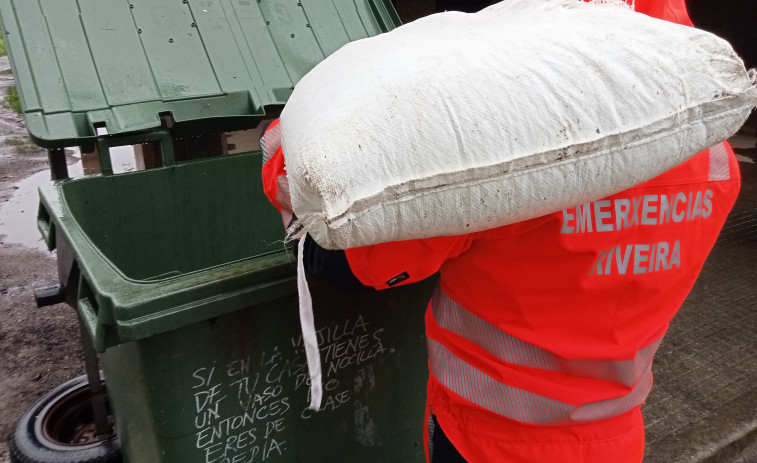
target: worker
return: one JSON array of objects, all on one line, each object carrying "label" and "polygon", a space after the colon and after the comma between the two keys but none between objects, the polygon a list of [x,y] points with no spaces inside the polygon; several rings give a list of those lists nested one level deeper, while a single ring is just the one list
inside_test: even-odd
[{"label": "worker", "polygon": [[[655,178],[615,195],[523,222],[471,234],[386,243],[340,251],[326,251],[306,237],[304,263],[310,274],[334,280],[343,287],[381,289],[417,282],[439,272],[441,278],[425,314],[430,376],[428,381],[425,435],[427,462],[524,462],[639,463],[644,453],[644,426],[640,408],[652,388],[652,361],[668,325],[690,291],[736,199],[740,184],[739,167],[729,143],[721,142]],[[261,140],[265,162],[263,173],[266,193],[288,223],[293,217],[277,120]],[[636,0],[637,11],[690,26],[683,0]]]}]

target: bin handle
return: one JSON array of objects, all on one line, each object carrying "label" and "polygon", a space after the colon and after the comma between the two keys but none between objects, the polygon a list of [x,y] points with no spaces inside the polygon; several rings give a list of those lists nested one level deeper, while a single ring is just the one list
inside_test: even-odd
[{"label": "bin handle", "polygon": [[55,239],[55,225],[51,220],[49,212],[41,201],[40,203],[37,216],[37,227],[49,251],[54,250],[56,246]]},{"label": "bin handle", "polygon": [[168,130],[159,130],[154,132],[115,137],[102,136],[97,139],[97,144],[101,170],[103,175],[113,175],[112,163],[110,155],[110,149],[114,147],[127,145],[142,144],[149,142],[160,142],[163,161],[164,166],[171,166],[175,165],[175,159],[173,147],[173,140]]},{"label": "bin handle", "polygon": [[81,323],[89,337],[96,352],[101,353],[105,351],[105,335],[103,327],[99,322],[99,319],[96,307],[87,297],[79,298],[78,305]]}]

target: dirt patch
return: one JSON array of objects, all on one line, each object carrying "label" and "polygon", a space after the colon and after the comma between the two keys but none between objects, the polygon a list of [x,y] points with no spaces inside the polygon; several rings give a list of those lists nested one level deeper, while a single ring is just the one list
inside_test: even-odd
[{"label": "dirt patch", "polygon": [[7,451],[7,438],[21,415],[39,396],[68,379],[83,374],[83,360],[79,343],[79,331],[75,311],[66,305],[59,305],[37,309],[32,292],[35,287],[49,286],[57,280],[57,272],[54,258],[42,252],[4,244],[0,248],[0,353],[0,444],[0,463],[9,462]]},{"label": "dirt patch", "polygon": [[[9,463],[8,448],[8,437],[18,419],[38,397],[63,382],[83,373],[84,363],[79,340],[79,330],[75,311],[65,304],[38,309],[33,296],[33,289],[57,284],[57,266],[54,253],[27,248],[23,246],[5,242],[5,236],[0,235],[0,463]],[[4,107],[0,107],[0,212],[17,190],[17,183],[33,174],[47,169],[47,153],[29,141],[21,116]],[[6,71],[8,67],[7,57],[0,57],[0,101],[5,95],[6,90],[12,83],[12,77]]]}]

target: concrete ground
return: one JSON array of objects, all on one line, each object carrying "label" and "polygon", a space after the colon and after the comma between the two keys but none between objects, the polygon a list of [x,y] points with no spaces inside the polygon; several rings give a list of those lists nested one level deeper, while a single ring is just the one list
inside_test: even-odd
[{"label": "concrete ground", "polygon": [[[35,225],[37,202],[35,183],[49,179],[46,151],[34,146],[27,136],[22,117],[0,104],[0,463],[8,463],[8,436],[20,416],[38,397],[65,381],[83,373],[83,360],[78,338],[79,332],[76,314],[69,306],[61,305],[40,309],[36,308],[32,291],[36,288],[49,286],[57,282],[57,267],[54,253],[50,253],[41,241]],[[13,83],[7,56],[0,56],[0,103]]]},{"label": "concrete ground", "polygon": [[757,462],[757,163],[757,140],[753,135],[756,128],[752,127],[731,140],[739,157],[742,179],[742,192],[692,292],[674,320],[657,356],[654,367],[655,381],[653,391],[643,409],[646,421],[646,463],[750,463]]}]

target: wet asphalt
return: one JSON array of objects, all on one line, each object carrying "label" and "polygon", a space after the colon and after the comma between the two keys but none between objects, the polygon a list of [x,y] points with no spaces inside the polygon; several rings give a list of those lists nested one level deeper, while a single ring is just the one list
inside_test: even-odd
[{"label": "wet asphalt", "polygon": [[653,391],[643,408],[646,426],[646,463],[757,463],[757,163],[757,123],[744,128],[740,134],[731,140],[739,159],[742,181],[740,196],[695,286],[671,325],[655,361]]}]

